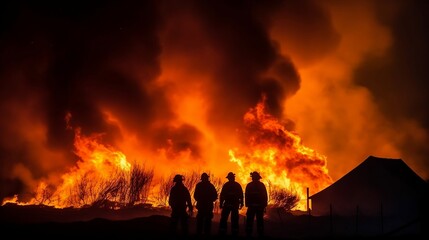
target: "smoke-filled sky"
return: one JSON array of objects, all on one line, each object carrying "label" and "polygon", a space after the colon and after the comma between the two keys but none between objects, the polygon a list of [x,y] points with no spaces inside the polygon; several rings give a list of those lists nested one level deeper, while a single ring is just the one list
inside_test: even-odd
[{"label": "smoke-filled sky", "polygon": [[402,159],[424,179],[429,179],[429,139],[428,82],[429,78],[427,37],[429,5],[425,0],[357,1],[197,1],[67,1],[11,1],[0,6],[0,113],[0,197],[9,196],[34,186],[39,179],[58,178],[78,161],[73,149],[74,129],[81,128],[83,134],[103,133],[103,141],[125,153],[130,161],[145,162],[165,170],[199,166],[223,174],[234,166],[228,159],[228,149],[239,147],[237,131],[243,125],[243,115],[266,95],[269,112],[283,122],[288,129],[300,135],[304,144],[327,157],[329,174],[335,181],[371,155]]}]

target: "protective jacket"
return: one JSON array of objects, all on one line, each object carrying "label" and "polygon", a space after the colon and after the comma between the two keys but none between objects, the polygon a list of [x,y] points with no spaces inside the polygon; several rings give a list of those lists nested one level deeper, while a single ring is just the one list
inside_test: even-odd
[{"label": "protective jacket", "polygon": [[194,194],[194,198],[197,202],[196,206],[198,210],[199,209],[213,209],[213,202],[216,201],[217,197],[217,192],[213,184],[208,181],[200,181],[196,186]]},{"label": "protective jacket", "polygon": [[249,183],[248,183],[246,187],[245,194],[245,206],[248,207],[266,207],[268,203],[268,199],[266,187],[265,186],[262,182],[258,181],[253,181]]},{"label": "protective jacket", "polygon": [[243,206],[243,191],[241,186],[238,182],[232,181],[227,181],[223,186],[220,195],[220,202],[221,206],[229,206],[235,208],[239,208],[240,205]]}]

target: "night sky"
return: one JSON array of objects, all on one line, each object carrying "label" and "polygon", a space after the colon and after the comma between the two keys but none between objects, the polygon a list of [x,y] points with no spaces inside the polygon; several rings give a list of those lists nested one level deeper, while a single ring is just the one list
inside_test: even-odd
[{"label": "night sky", "polygon": [[[67,126],[80,127],[84,134],[105,133],[104,141],[137,158],[139,149],[155,154],[157,149],[171,147],[172,154],[190,150],[190,161],[209,166],[220,161],[228,162],[227,149],[234,146],[236,139],[232,136],[242,123],[244,114],[266,95],[269,112],[285,123],[288,129],[300,135],[304,143],[327,157],[330,175],[337,180],[369,156],[401,158],[424,179],[429,179],[429,165],[428,56],[429,2],[422,0],[358,1],[94,1],[14,1],[1,3],[0,12],[0,197],[9,196],[34,187],[38,180],[60,175],[76,163],[73,147],[74,132]],[[68,114],[72,116],[69,123],[65,119]]]}]

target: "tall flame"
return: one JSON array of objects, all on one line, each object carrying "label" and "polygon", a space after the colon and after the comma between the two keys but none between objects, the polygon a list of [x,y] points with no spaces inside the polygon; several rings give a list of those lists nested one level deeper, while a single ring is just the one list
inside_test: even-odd
[{"label": "tall flame", "polygon": [[[274,117],[266,112],[265,96],[262,101],[248,111],[244,117],[245,127],[244,134],[248,141],[248,149],[244,150],[229,150],[230,161],[237,163],[239,167],[238,178],[243,183],[248,182],[250,172],[257,171],[261,174],[265,183],[274,188],[286,189],[298,195],[301,200],[307,199],[306,193],[308,187],[311,192],[316,193],[332,183],[332,178],[328,175],[327,162],[327,158],[323,155],[310,148],[303,145],[300,137],[296,134],[288,130]],[[297,209],[306,209],[306,201],[299,201]]]},{"label": "tall flame", "polygon": [[126,185],[126,177],[131,169],[131,165],[127,160],[125,155],[121,151],[116,151],[113,147],[104,145],[100,143],[101,134],[94,134],[90,136],[82,136],[80,128],[75,129],[75,139],[74,143],[75,149],[75,153],[80,159],[77,161],[77,165],[70,169],[70,171],[62,175],[62,183],[58,186],[52,186],[43,181],[40,182],[36,190],[33,198],[27,202],[19,202],[17,197],[3,201],[3,204],[8,203],[17,203],[22,205],[37,204],[42,204],[59,208],[70,207],[81,207],[87,204],[92,204],[99,199],[105,199],[114,200],[120,197],[120,193],[114,196],[101,196],[106,187],[114,187],[116,183],[110,182],[113,181],[123,180]]},{"label": "tall flame", "polygon": [[[237,180],[244,186],[249,180],[248,174],[253,171],[259,171],[269,189],[282,189],[295,193],[302,201],[297,204],[297,209],[305,209],[306,191],[308,187],[314,194],[332,183],[332,179],[328,174],[326,157],[312,149],[303,145],[300,137],[280,123],[278,119],[266,112],[266,100],[264,96],[261,101],[244,115],[244,129],[238,133],[246,141],[243,149],[233,149],[229,150],[230,161],[237,164]],[[92,205],[102,200],[107,200],[116,204],[112,207],[119,207],[129,203],[134,204],[136,199],[130,200],[131,177],[130,173],[135,166],[128,162],[124,153],[101,143],[102,134],[95,134],[88,136],[82,136],[80,128],[76,128],[74,141],[75,153],[79,158],[75,167],[71,168],[68,172],[62,175],[62,182],[57,186],[41,181],[30,202],[19,203],[17,196],[4,200],[3,204],[10,202],[21,204],[43,204],[59,208],[70,207],[81,207],[87,205]],[[194,165],[189,165],[187,170],[195,172]],[[153,186],[147,198],[151,198],[150,194],[156,194]],[[70,116],[69,114],[66,118],[68,128],[72,128],[68,124]]]}]

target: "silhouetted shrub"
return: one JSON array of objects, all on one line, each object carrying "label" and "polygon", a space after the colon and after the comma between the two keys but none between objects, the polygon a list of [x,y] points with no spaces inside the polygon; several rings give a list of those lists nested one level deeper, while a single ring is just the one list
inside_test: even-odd
[{"label": "silhouetted shrub", "polygon": [[273,207],[282,208],[287,212],[289,212],[295,208],[300,200],[299,196],[291,191],[285,190],[287,189],[274,188],[270,188],[269,195],[270,199],[270,203],[271,203]]},{"label": "silhouetted shrub", "polygon": [[146,170],[145,167],[135,163],[132,167],[130,173],[130,177],[128,195],[128,205],[133,205],[137,202],[146,203],[148,195],[151,188],[151,184],[153,179],[154,173],[153,169],[149,170]]}]

